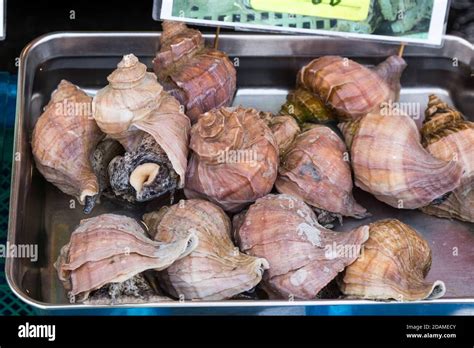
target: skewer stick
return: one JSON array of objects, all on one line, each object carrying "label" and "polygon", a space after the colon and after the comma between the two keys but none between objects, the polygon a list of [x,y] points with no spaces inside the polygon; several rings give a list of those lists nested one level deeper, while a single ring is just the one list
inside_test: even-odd
[{"label": "skewer stick", "polygon": [[217,49],[218,47],[219,42],[220,26],[217,26],[214,42],[214,49]]},{"label": "skewer stick", "polygon": [[398,56],[401,57],[403,56],[404,51],[406,44],[404,43],[402,43],[399,50]]}]

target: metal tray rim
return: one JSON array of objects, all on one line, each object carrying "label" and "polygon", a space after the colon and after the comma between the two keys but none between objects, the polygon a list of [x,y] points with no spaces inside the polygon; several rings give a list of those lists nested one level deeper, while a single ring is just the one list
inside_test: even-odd
[{"label": "metal tray rim", "polygon": [[185,301],[183,302],[177,301],[144,303],[138,304],[103,305],[81,304],[50,304],[30,299],[20,290],[16,287],[12,287],[10,280],[7,281],[10,286],[13,293],[26,303],[36,308],[44,310],[79,309],[122,308],[194,308],[217,307],[221,308],[228,307],[252,307],[256,308],[261,307],[294,307],[317,306],[340,306],[349,305],[353,306],[372,305],[388,305],[392,306],[403,305],[410,306],[426,304],[454,304],[458,305],[463,304],[474,304],[474,299],[449,299],[425,300],[409,302],[393,301],[348,300],[296,300],[292,301],[282,300],[262,300],[248,301],[234,300],[212,301]]},{"label": "metal tray rim", "polygon": [[[364,300],[297,300],[293,301],[281,300],[269,300],[247,301],[234,300],[214,301],[189,301],[181,302],[177,301],[136,304],[110,305],[60,304],[50,304],[32,299],[16,285],[13,279],[13,259],[7,258],[5,264],[6,280],[13,293],[26,303],[39,309],[48,310],[71,309],[116,308],[147,308],[151,307],[158,308],[221,307],[264,307],[275,306],[279,307],[300,306],[368,305],[406,305],[429,304],[474,304],[474,298],[425,300],[413,302],[404,302],[394,301],[388,302]],[[18,79],[18,87],[15,126],[14,135],[15,133],[13,155],[21,151],[21,145],[18,138],[18,132],[22,128],[24,111],[25,95],[24,84],[26,72],[25,66],[30,53],[40,45],[59,38],[90,37],[119,37],[123,36],[136,37],[159,37],[159,32],[84,32],[54,32],[43,35],[31,41],[21,52]],[[12,241],[16,231],[16,216],[13,212],[12,208],[18,200],[19,187],[20,183],[16,174],[19,169],[21,161],[13,161],[12,170],[11,191],[7,241]],[[266,37],[282,40],[301,40],[310,39],[326,41],[358,41],[350,39],[304,35],[283,35],[261,34],[249,35],[244,33],[232,34],[225,33],[220,36],[232,38],[252,37],[256,40]],[[472,51],[471,58],[474,57],[474,46],[464,39],[449,35],[444,35],[445,42],[457,44]],[[205,38],[211,38],[212,34],[205,34]]]},{"label": "metal tray rim", "polygon": [[[23,49],[21,53],[21,57],[36,46],[45,42],[56,39],[60,37],[112,37],[116,36],[147,37],[158,37],[161,32],[153,31],[125,31],[121,32],[87,31],[55,31],[41,35],[29,42]],[[282,39],[289,39],[294,38],[298,40],[308,38],[327,41],[359,41],[368,42],[360,39],[337,37],[330,37],[314,35],[302,34],[284,35],[286,34],[259,33],[251,34],[244,32],[237,32],[235,33],[220,33],[221,36],[238,38],[245,36],[248,38],[272,37]],[[465,39],[458,36],[450,35],[443,35],[443,41],[456,41],[474,50],[474,45]],[[398,46],[397,44],[384,42],[385,44]],[[206,33],[204,36],[211,37],[214,35]]]}]

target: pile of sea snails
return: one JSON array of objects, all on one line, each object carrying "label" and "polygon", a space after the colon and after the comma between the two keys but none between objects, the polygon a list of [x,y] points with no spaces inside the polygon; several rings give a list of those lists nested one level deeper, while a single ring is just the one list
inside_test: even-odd
[{"label": "pile of sea snails", "polygon": [[[368,68],[346,58],[330,56],[316,58],[299,71],[296,85],[278,115],[239,106],[231,107],[236,88],[236,72],[226,53],[206,47],[201,33],[181,23],[165,22],[159,50],[153,62],[154,74],[134,54],[125,55],[108,78],[108,84],[92,98],[68,81],[61,81],[37,122],[32,137],[32,149],[37,168],[44,178],[66,194],[73,196],[84,206],[84,214],[90,214],[101,199],[112,199],[129,207],[148,205],[140,219],[111,212],[83,219],[72,233],[68,244],[62,247],[55,265],[69,300],[76,303],[115,304],[186,300],[263,299],[296,299],[345,298],[411,301],[438,298],[445,294],[445,284],[440,280],[429,283],[426,279],[432,260],[430,246],[415,229],[394,218],[363,224],[348,232],[335,232],[330,228],[347,218],[366,219],[371,213],[353,197],[354,184],[386,204],[399,209],[418,209],[428,214],[474,222],[474,133],[474,124],[467,121],[461,113],[435,96],[430,96],[423,126],[420,131],[411,117],[401,113],[382,113],[382,105],[399,100],[401,75],[407,65],[398,55],[390,57],[375,68]],[[56,105],[65,102],[91,103],[92,114],[65,115]],[[354,245],[354,253],[328,252],[328,245]],[[148,203],[157,200],[168,202],[153,205]],[[175,194],[184,198],[174,203]]]}]

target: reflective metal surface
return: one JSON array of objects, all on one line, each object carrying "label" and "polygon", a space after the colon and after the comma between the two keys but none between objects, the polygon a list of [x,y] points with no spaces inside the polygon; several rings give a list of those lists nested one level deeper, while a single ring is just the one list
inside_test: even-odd
[{"label": "reflective metal surface", "polygon": [[[24,300],[38,307],[46,309],[100,307],[68,304],[63,288],[52,265],[58,255],[60,247],[68,241],[70,234],[84,216],[80,207],[70,208],[70,198],[45,181],[34,167],[30,146],[31,134],[36,121],[54,89],[62,78],[69,80],[92,94],[107,83],[106,77],[114,68],[122,55],[132,52],[150,66],[157,45],[159,33],[57,33],[40,38],[27,46],[21,55],[16,125],[15,151],[16,155],[13,170],[12,195],[10,206],[9,242],[19,244],[39,244],[39,257],[37,263],[26,259],[8,259],[6,266],[7,279],[13,291]],[[249,35],[233,34],[220,36],[220,49],[226,51],[238,66],[238,91],[234,103],[269,111],[277,112],[285,99],[287,91],[293,87],[298,69],[315,57],[328,54],[344,55],[367,65],[377,64],[389,55],[398,53],[398,45],[359,42],[340,39],[299,36]],[[358,225],[389,217],[397,218],[417,229],[429,242],[433,250],[433,266],[428,278],[444,280],[448,289],[445,298],[434,301],[422,301],[418,303],[474,302],[474,224],[435,218],[416,211],[398,210],[387,206],[360,190],[355,190],[356,199],[374,215],[365,221],[346,219],[340,230],[348,230]],[[446,101],[452,103],[467,115],[474,119],[474,84],[471,74],[474,63],[474,48],[465,41],[454,37],[447,37],[442,48],[406,47],[404,55],[409,65],[402,79],[402,101],[421,103],[422,114],[430,93],[437,93]],[[291,301],[242,301],[149,303],[132,307],[179,307],[294,306],[347,304],[380,305],[380,302],[349,300]],[[119,212],[139,217],[143,210],[127,210],[105,199],[93,212],[93,216],[106,212]]]}]

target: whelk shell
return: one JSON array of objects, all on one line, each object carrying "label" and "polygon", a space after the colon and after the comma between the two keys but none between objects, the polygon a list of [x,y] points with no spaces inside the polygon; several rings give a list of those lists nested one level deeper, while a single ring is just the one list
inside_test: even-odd
[{"label": "whelk shell", "polygon": [[430,95],[428,107],[426,111],[426,117],[421,131],[423,138],[423,144],[428,151],[434,156],[445,161],[455,160],[463,167],[464,173],[462,177],[460,186],[453,191],[446,200],[437,205],[430,205],[422,208],[422,211],[429,214],[447,218],[455,218],[474,223],[474,123],[465,120],[462,114],[442,101],[436,95]]},{"label": "whelk shell", "polygon": [[283,194],[279,195],[271,194],[257,200],[248,210],[243,217],[239,215],[234,222],[236,238],[242,251],[252,256],[265,258],[268,262],[270,267],[264,275],[264,284],[273,294],[277,294],[282,298],[314,299],[323,288],[329,283],[348,265],[355,261],[359,255],[361,246],[369,237],[368,226],[362,226],[348,233],[334,232],[325,228],[318,224],[315,214],[304,202],[292,196]]},{"label": "whelk shell", "polygon": [[275,184],[279,192],[293,195],[301,199],[311,206],[330,212],[336,215],[351,216],[357,218],[363,218],[367,216],[367,211],[354,200],[352,193],[353,186],[348,152],[344,143],[335,132],[328,127],[319,125],[315,126],[299,135],[287,150],[281,160],[278,177]]},{"label": "whelk shell", "polygon": [[281,156],[291,144],[293,142],[297,135],[301,133],[301,129],[296,120],[292,117],[288,115],[275,115],[269,112],[259,111],[259,117],[264,120],[272,132],[274,138],[278,147],[280,155]]},{"label": "whelk shell", "polygon": [[[367,68],[349,59],[336,56],[325,56],[314,60],[300,70],[297,79],[297,85],[318,96],[324,104],[328,105],[334,110],[341,121],[354,120],[366,115],[371,112],[377,112],[386,102],[397,101],[400,91],[400,77],[406,66],[404,59],[397,56],[391,56],[373,70]],[[313,103],[319,104],[316,99]],[[323,105],[319,105],[318,109]]]},{"label": "whelk shell", "polygon": [[287,97],[287,102],[282,106],[281,113],[285,115],[290,115],[296,119],[301,125],[307,122],[320,123],[327,123],[338,120],[335,114],[329,107],[328,108],[319,96],[309,91],[303,87],[298,87],[297,89],[289,93]]},{"label": "whelk shell", "polygon": [[448,162],[436,158],[430,154],[422,147],[418,130],[414,121],[409,117],[403,114],[391,114],[387,115],[375,114],[369,114],[361,119],[341,127],[351,151],[351,158],[355,179],[355,185],[371,193],[378,199],[394,207],[402,209],[416,209],[427,205],[434,201],[444,200],[448,194],[459,186],[463,170],[457,162],[452,160]]},{"label": "whelk shell", "polygon": [[91,117],[91,104],[92,98],[76,86],[66,80],[62,80],[52,95],[49,103],[35,125],[32,138],[32,151],[38,169],[45,179],[53,184],[66,194],[76,197],[81,204],[85,205],[84,212],[89,213],[94,206],[99,194],[99,184],[97,176],[92,167],[91,158],[93,151],[104,135]]},{"label": "whelk shell", "polygon": [[431,267],[431,251],[427,242],[411,227],[395,219],[388,219],[375,222],[369,225],[369,232],[370,236],[364,247],[362,256],[352,264],[346,268],[340,287],[342,292],[348,296],[366,299],[384,300],[393,299],[401,301],[409,301],[439,298],[445,294],[445,285],[441,280],[431,283],[424,280]]},{"label": "whelk shell", "polygon": [[[162,86],[156,81],[156,76],[152,73],[148,73],[145,65],[140,62],[132,53],[123,57],[116,70],[108,76],[109,85],[97,92],[93,102],[94,118],[102,131],[120,142],[129,153],[136,152],[143,142],[143,137],[147,134],[151,135],[157,144],[166,155],[179,179],[178,187],[183,188],[187,161],[190,120],[181,112],[179,102],[163,90]],[[156,177],[156,172],[160,170],[155,161],[146,167],[140,167],[139,172],[136,176],[141,178],[138,186],[143,186],[149,177]],[[160,167],[165,168],[166,164]],[[136,196],[140,196],[139,191]]]},{"label": "whelk shell", "polygon": [[122,156],[115,157],[110,163],[108,169],[111,187],[116,195],[125,199],[131,202],[142,202],[151,200],[159,197],[170,191],[172,195],[179,185],[179,178],[165,152],[156,142],[151,135],[147,134],[142,138],[142,141],[136,150],[126,153]]},{"label": "whelk shell", "polygon": [[183,200],[170,207],[164,207],[160,211],[146,214],[144,220],[156,240],[167,242],[177,233],[182,233],[186,231],[193,231],[198,239],[198,245],[192,253],[178,261],[159,274],[162,286],[168,293],[177,298],[209,300],[219,300],[226,299],[253,288],[260,282],[264,270],[269,268],[266,259],[249,256],[242,253],[233,244],[231,238],[231,227],[230,220],[221,208],[207,201],[196,199],[191,200]]},{"label": "whelk shell", "polygon": [[257,110],[238,107],[215,109],[201,116],[197,123],[192,127],[190,145],[192,152],[186,175],[185,195],[189,198],[198,198],[203,197],[216,203],[228,211],[238,211],[250,203],[270,192],[276,179],[279,156],[278,148],[272,132]]},{"label": "whelk shell", "polygon": [[204,47],[204,39],[198,30],[188,28],[183,22],[163,21],[163,33],[160,39],[160,49],[153,61],[154,69],[159,81],[169,93],[180,101],[186,108],[186,113],[192,121],[196,122],[200,115],[212,109],[230,105],[236,89],[236,70],[226,54],[218,50]]},{"label": "whelk shell", "polygon": [[159,242],[151,240],[145,235],[145,231],[136,220],[125,216],[113,214],[104,214],[93,218],[81,220],[80,225],[73,231],[69,243],[62,247],[60,254],[55,264],[60,279],[68,291],[68,295],[71,302],[81,302],[88,298],[91,291],[99,289],[106,284],[123,282],[148,269],[161,270],[169,266],[178,259],[187,255],[196,247],[196,235],[191,231],[179,231],[170,242]]},{"label": "whelk shell", "polygon": [[268,124],[272,132],[276,142],[278,146],[280,155],[282,155],[288,148],[294,140],[301,130],[294,118],[290,116],[282,115],[278,115],[280,116],[275,116],[269,119]]}]

